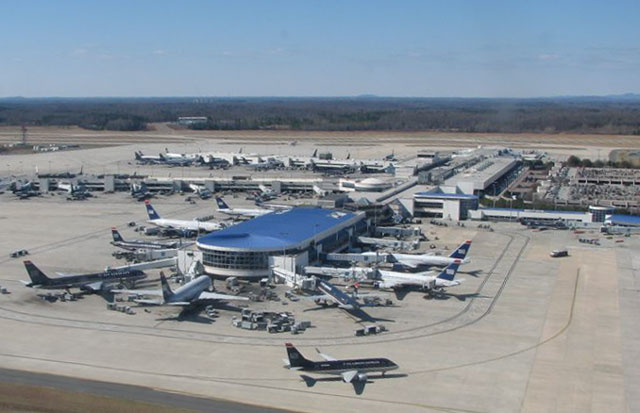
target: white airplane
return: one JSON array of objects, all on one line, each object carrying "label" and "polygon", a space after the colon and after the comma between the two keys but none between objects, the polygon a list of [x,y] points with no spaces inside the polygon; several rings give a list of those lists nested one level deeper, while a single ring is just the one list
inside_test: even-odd
[{"label": "white airplane", "polygon": [[275,191],[271,188],[269,188],[262,184],[260,184],[259,187],[260,193],[261,191],[261,196],[266,197],[276,197],[277,195]]},{"label": "white airplane", "polygon": [[466,257],[472,242],[471,240],[467,240],[461,244],[447,257],[439,256],[428,254],[405,254],[391,253],[388,255],[393,263],[396,263],[406,267],[415,268],[422,266],[446,266],[452,264],[464,265],[470,262],[470,259]]},{"label": "white airplane", "polygon": [[168,149],[169,148],[165,148],[165,152],[163,156],[168,159],[188,159],[196,161],[195,160],[201,155],[197,153],[190,154],[170,153]]},{"label": "white airplane", "polygon": [[268,214],[274,212],[274,210],[268,209],[253,209],[235,208],[231,208],[226,204],[222,198],[217,197],[216,201],[219,212],[232,216],[245,217],[256,217]]},{"label": "white airplane", "polygon": [[148,200],[146,200],[145,204],[149,219],[147,222],[158,227],[167,228],[185,232],[209,232],[219,230],[224,228],[224,225],[216,222],[210,222],[194,220],[162,219],[152,206]]},{"label": "white airplane", "polygon": [[205,291],[211,289],[212,285],[211,278],[206,275],[202,275],[196,278],[182,286],[175,291],[172,291],[165,277],[162,273],[160,274],[162,288],[158,290],[112,290],[112,292],[138,296],[158,296],[159,300],[140,298],[134,299],[134,302],[141,304],[163,306],[190,306],[203,301],[218,300],[233,301],[247,301],[248,297],[242,297]]},{"label": "white airplane", "polygon": [[432,271],[413,273],[397,272],[393,271],[379,270],[379,280],[374,284],[377,288],[397,290],[407,288],[416,287],[423,291],[431,292],[432,291],[441,291],[445,288],[460,285],[463,280],[454,280],[459,264],[454,263],[449,265],[442,271]]},{"label": "white airplane", "polygon": [[194,184],[189,184],[189,188],[197,195],[202,199],[208,199],[212,197],[212,192],[208,189],[203,186]]}]

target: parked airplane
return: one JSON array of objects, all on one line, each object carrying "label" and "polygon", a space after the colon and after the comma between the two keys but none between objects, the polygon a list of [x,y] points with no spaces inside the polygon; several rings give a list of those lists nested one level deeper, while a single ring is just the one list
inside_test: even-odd
[{"label": "parked airplane", "polygon": [[83,175],[83,165],[81,165],[81,167],[78,173],[73,173],[68,171],[59,173],[40,173],[37,166],[35,171],[38,178],[48,178],[65,179],[69,179],[77,177],[75,176]]},{"label": "parked airplane", "polygon": [[146,208],[149,219],[147,222],[153,225],[164,228],[169,228],[187,233],[208,232],[219,230],[225,227],[221,224],[216,222],[210,222],[194,220],[188,220],[166,219],[161,218],[152,206],[148,200],[145,203]]},{"label": "parked airplane", "polygon": [[274,212],[274,210],[268,209],[254,209],[234,208],[230,208],[225,202],[222,198],[216,197],[216,201],[219,212],[226,214],[230,216],[247,217],[255,217],[260,216]]},{"label": "parked airplane", "polygon": [[148,200],[154,196],[148,189],[144,181],[142,181],[138,184],[132,181],[131,186],[131,196],[137,200],[140,201]]},{"label": "parked airplane", "polygon": [[233,295],[229,295],[206,291],[212,288],[212,282],[210,277],[206,275],[202,275],[190,281],[174,291],[172,291],[163,273],[160,276],[162,289],[156,290],[113,290],[114,293],[123,293],[131,295],[144,296],[157,296],[160,298],[156,300],[137,298],[134,302],[147,305],[188,306],[196,305],[202,302],[222,300],[229,301],[247,301],[248,297],[242,297]]},{"label": "parked airplane", "polygon": [[276,192],[271,188],[269,188],[262,184],[259,185],[260,195],[261,199],[264,201],[268,200],[273,199],[277,196]]},{"label": "parked airplane", "polygon": [[195,158],[187,158],[182,156],[178,157],[169,157],[168,154],[164,154],[160,153],[159,155],[160,159],[160,163],[165,165],[172,166],[190,166],[194,162]]},{"label": "parked airplane", "polygon": [[150,155],[144,155],[141,151],[137,151],[136,153],[135,151],[135,157],[136,161],[140,164],[158,164],[162,162],[161,158],[160,156]]},{"label": "parked airplane", "polygon": [[112,227],[111,229],[113,240],[111,243],[113,245],[120,248],[131,251],[139,249],[152,249],[156,250],[165,249],[174,249],[178,247],[178,242],[160,242],[140,240],[135,240],[125,241],[115,227]]},{"label": "parked airplane", "polygon": [[[386,320],[373,317],[363,310],[363,307],[370,307],[376,304],[360,303],[357,288],[357,284],[352,285],[353,289],[351,294],[347,293],[325,280],[313,276],[309,278],[315,278],[316,284],[316,290],[322,294],[298,297],[307,300],[314,300],[317,304],[321,304],[329,302],[335,303],[337,307],[347,312],[353,316],[361,320],[372,321],[393,321],[391,320]],[[372,294],[366,296],[369,298],[381,297]]]},{"label": "parked airplane", "polygon": [[91,197],[92,195],[83,184],[75,184],[69,183],[61,182],[57,184],[58,189],[63,190],[67,192],[67,200],[84,200],[88,197]]},{"label": "parked airplane", "polygon": [[41,289],[63,289],[78,288],[83,291],[96,292],[105,291],[107,286],[127,282],[133,282],[145,278],[146,274],[140,270],[126,268],[114,269],[108,269],[104,272],[96,273],[73,275],[68,275],[53,279],[48,277],[30,261],[25,261],[24,265],[32,282],[23,282],[27,287]]},{"label": "parked airplane", "polygon": [[260,159],[259,161],[255,161],[247,163],[246,166],[252,169],[259,170],[267,170],[279,168],[284,166],[283,162],[276,159],[272,157],[270,157],[265,160]]},{"label": "parked airplane", "polygon": [[[368,374],[373,373],[381,373],[383,378],[387,371],[398,369],[398,365],[390,360],[385,358],[373,358],[347,359],[339,360],[317,351],[324,361],[317,362],[309,360],[302,355],[291,343],[285,343],[288,359],[283,360],[287,369],[318,374],[328,374],[341,376],[342,380],[347,383],[352,383],[357,394],[361,394],[368,379]],[[313,378],[303,375],[302,377],[309,386],[313,386],[317,380]]]},{"label": "parked airplane", "polygon": [[20,199],[26,199],[35,196],[39,196],[41,195],[40,191],[34,189],[32,181],[28,181],[24,184],[17,182],[12,182],[9,187],[13,194]]},{"label": "parked airplane", "polygon": [[399,264],[406,267],[415,268],[422,266],[446,266],[454,263],[456,264],[463,265],[469,263],[470,259],[466,257],[470,248],[472,242],[471,240],[467,240],[461,244],[447,257],[439,256],[428,254],[404,254],[392,253],[388,255],[391,262]]},{"label": "parked airplane", "polygon": [[394,150],[392,150],[392,153],[387,155],[383,158],[383,160],[388,161],[395,161],[396,159]]},{"label": "parked airplane", "polygon": [[[207,166],[212,169],[215,167],[226,167],[231,165],[230,161],[222,157],[217,157],[213,155],[209,154],[210,155],[200,156],[197,160],[197,164],[200,166]],[[233,159],[233,156],[230,157]]]},{"label": "parked airplane", "polygon": [[202,186],[194,184],[189,184],[190,189],[202,199],[208,199],[212,197],[213,193],[208,189]]},{"label": "parked airplane", "polygon": [[355,171],[357,166],[355,162],[345,162],[329,160],[311,160],[311,167],[313,171],[319,172],[323,172],[331,174],[345,174],[350,173]]},{"label": "parked airplane", "polygon": [[431,271],[415,273],[408,273],[382,270],[378,270],[379,276],[379,280],[374,285],[379,288],[384,289],[392,289],[396,291],[396,295],[399,299],[401,295],[398,290],[416,288],[422,291],[430,292],[441,292],[444,288],[456,286],[461,284],[463,280],[454,280],[459,264],[453,263],[446,267],[443,271]]}]

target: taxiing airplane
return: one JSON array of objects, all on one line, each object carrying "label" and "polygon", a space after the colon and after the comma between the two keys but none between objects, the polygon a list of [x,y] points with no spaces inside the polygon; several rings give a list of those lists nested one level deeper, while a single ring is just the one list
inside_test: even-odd
[{"label": "taxiing airplane", "polygon": [[118,284],[126,282],[134,282],[141,279],[146,278],[146,274],[141,270],[125,268],[113,269],[108,269],[104,272],[96,273],[72,275],[67,275],[56,278],[49,278],[38,268],[30,261],[25,261],[24,265],[32,282],[23,282],[27,287],[41,289],[62,289],[67,290],[71,288],[78,288],[83,291],[96,292],[106,291],[108,285]]},{"label": "taxiing airplane", "polygon": [[202,275],[190,281],[173,292],[164,276],[161,272],[160,276],[162,289],[158,290],[113,290],[114,293],[122,293],[139,296],[157,296],[160,298],[156,300],[137,298],[134,302],[147,305],[170,306],[189,306],[196,305],[202,302],[221,300],[228,301],[247,301],[248,297],[242,297],[233,295],[229,295],[206,291],[212,288],[212,282],[210,277],[206,275]]},{"label": "taxiing airplane", "polygon": [[153,225],[164,228],[168,228],[184,232],[189,232],[193,233],[200,232],[211,232],[225,228],[222,224],[215,222],[192,220],[162,219],[152,206],[148,200],[145,203],[147,213],[149,218],[147,222]]},{"label": "taxiing airplane", "polygon": [[404,254],[392,253],[388,255],[389,259],[393,263],[412,268],[416,268],[422,266],[446,266],[452,264],[464,265],[470,262],[470,260],[467,256],[469,250],[472,242],[471,240],[467,240],[459,245],[448,257],[438,256],[430,254]]},{"label": "taxiing airplane", "polygon": [[140,240],[133,240],[125,241],[115,227],[112,227],[111,229],[113,240],[111,244],[115,246],[126,250],[133,251],[139,249],[152,249],[156,250],[165,249],[174,249],[178,247],[178,242],[160,242]]},{"label": "taxiing airplane", "polygon": [[268,209],[256,209],[234,208],[230,208],[222,198],[216,197],[216,201],[219,213],[220,212],[230,216],[245,217],[255,217],[260,216],[274,212],[274,210]]},{"label": "taxiing airplane", "polygon": [[[358,394],[362,393],[369,377],[368,375],[372,373],[381,373],[383,378],[387,371],[398,369],[398,365],[392,361],[386,358],[371,358],[349,359],[339,360],[321,353],[316,349],[319,354],[324,360],[318,362],[309,360],[302,355],[291,343],[285,343],[288,359],[283,360],[287,369],[317,374],[327,374],[340,376],[344,382],[351,383]],[[308,386],[313,386],[317,380],[307,376],[302,376]]]}]

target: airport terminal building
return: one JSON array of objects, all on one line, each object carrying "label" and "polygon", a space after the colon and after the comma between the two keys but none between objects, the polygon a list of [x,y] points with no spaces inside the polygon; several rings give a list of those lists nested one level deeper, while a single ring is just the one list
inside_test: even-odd
[{"label": "airport terminal building", "polygon": [[205,273],[218,278],[234,277],[245,278],[261,278],[270,276],[273,266],[299,272],[305,266],[316,261],[320,253],[337,252],[347,247],[368,229],[365,213],[353,213],[331,209],[299,207],[287,211],[270,213],[204,236],[197,239],[197,246],[202,255]]}]

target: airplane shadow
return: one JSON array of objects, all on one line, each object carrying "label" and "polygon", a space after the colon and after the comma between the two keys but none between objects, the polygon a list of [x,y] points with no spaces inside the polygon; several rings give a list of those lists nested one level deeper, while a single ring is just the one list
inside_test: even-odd
[{"label": "airplane shadow", "polygon": [[180,322],[185,321],[198,323],[203,324],[214,324],[215,320],[197,313],[192,312],[192,311],[185,313],[183,309],[179,314],[172,316],[162,317],[155,320],[158,321],[176,321]]},{"label": "airplane shadow", "polygon": [[467,299],[480,298],[490,298],[492,297],[480,295],[479,293],[458,294],[445,292],[439,292],[441,293],[430,294],[426,294],[423,298],[426,300],[432,299],[439,300],[449,300],[450,298],[454,298],[460,301],[466,301]]},{"label": "airplane shadow", "polygon": [[[362,381],[353,381],[352,383],[354,391],[357,395],[361,395],[364,391],[366,384],[375,382],[375,380],[382,379],[388,379],[401,378],[408,377],[408,375],[403,373],[397,373],[393,374],[385,374],[384,377],[381,373],[374,376],[368,376],[366,382]],[[313,387],[318,382],[332,382],[343,381],[342,377],[327,377],[317,378],[311,377],[307,375],[300,375],[301,378],[305,383],[308,388]]]},{"label": "airplane shadow", "polygon": [[463,271],[459,271],[460,274],[466,274],[473,277],[477,278],[482,274],[483,270],[477,269],[479,270]]},{"label": "airplane shadow", "polygon": [[[361,309],[353,309],[351,310],[341,309],[351,315],[356,319],[355,321],[356,323],[367,322],[376,322],[380,321],[387,322],[395,322],[395,320],[375,317],[372,316],[363,310]],[[330,309],[334,310],[339,309],[337,306],[319,306],[303,310],[303,312],[320,311]]]}]

